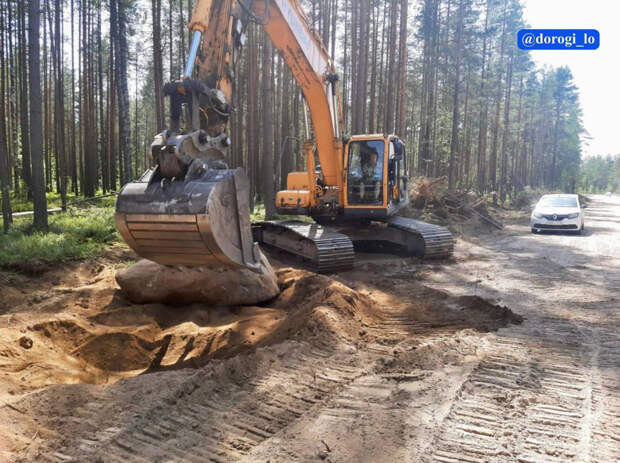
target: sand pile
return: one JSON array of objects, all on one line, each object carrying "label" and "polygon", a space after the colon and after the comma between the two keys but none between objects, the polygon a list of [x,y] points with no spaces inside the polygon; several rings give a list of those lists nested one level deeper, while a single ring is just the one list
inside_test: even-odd
[{"label": "sand pile", "polygon": [[280,329],[278,337],[282,339],[295,335],[298,339],[319,340],[323,343],[343,341],[356,342],[360,337],[359,333],[362,327],[377,320],[377,309],[376,304],[372,299],[329,277],[298,269],[287,268],[278,270],[278,278],[282,292],[278,298],[274,300],[272,306],[276,308],[287,312],[287,318]]},{"label": "sand pile", "polygon": [[402,338],[404,330],[414,337],[429,330],[447,333],[465,329],[488,331],[521,320],[509,310],[475,297],[455,297],[411,281],[409,273],[395,269],[392,260],[388,268],[363,268],[340,281],[300,269],[282,268],[273,273],[280,294],[259,305],[220,307],[205,302],[173,307],[162,303],[132,304],[115,286],[117,259],[71,264],[33,279],[21,276],[13,281],[4,280],[4,285],[12,289],[8,294],[11,312],[0,316],[0,382],[11,395],[52,384],[91,383],[96,384],[109,383],[146,372],[202,366],[214,359],[223,359],[289,340],[305,341],[315,345],[341,347],[356,346],[360,348],[370,344],[392,345]]},{"label": "sand pile", "polygon": [[[292,338],[316,339],[323,343],[338,339],[357,340],[361,324],[372,319],[372,301],[343,284],[324,276],[301,270],[285,269],[273,272],[276,288],[268,291],[282,293],[260,306],[217,307],[207,303],[196,303],[183,306],[171,306],[160,303],[132,305],[119,290],[113,291],[115,273],[113,266],[90,266],[79,282],[71,272],[52,274],[58,291],[49,297],[36,296],[23,303],[30,315],[18,314],[0,316],[3,336],[0,340],[0,374],[10,383],[6,389],[16,393],[51,384],[91,383],[96,384],[107,383],[149,371],[201,366],[215,358],[226,358],[264,346],[276,344]],[[64,287],[65,281],[75,287]]]}]

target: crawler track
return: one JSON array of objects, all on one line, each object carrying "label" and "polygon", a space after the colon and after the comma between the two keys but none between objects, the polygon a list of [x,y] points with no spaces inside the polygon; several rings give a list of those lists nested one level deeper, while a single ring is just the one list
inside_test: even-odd
[{"label": "crawler track", "polygon": [[324,273],[350,269],[353,265],[355,258],[353,244],[347,236],[319,225],[295,221],[268,221],[254,224],[254,237],[260,242],[281,249],[308,260],[317,271]]},{"label": "crawler track", "polygon": [[404,231],[420,238],[420,243],[415,251],[421,258],[428,259],[436,259],[447,258],[451,256],[454,250],[454,239],[450,231],[444,227],[404,217],[392,217],[386,221],[390,226]]}]

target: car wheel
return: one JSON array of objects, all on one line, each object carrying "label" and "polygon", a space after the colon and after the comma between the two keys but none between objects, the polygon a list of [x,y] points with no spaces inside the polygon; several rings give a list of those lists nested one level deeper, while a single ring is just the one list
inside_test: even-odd
[{"label": "car wheel", "polygon": [[536,234],[538,233],[538,230],[534,228],[531,228],[531,233]]}]

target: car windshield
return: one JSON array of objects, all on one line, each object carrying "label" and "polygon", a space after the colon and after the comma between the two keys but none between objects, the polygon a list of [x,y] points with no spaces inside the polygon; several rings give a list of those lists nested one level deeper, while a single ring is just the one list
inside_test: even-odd
[{"label": "car windshield", "polygon": [[538,204],[539,207],[578,207],[576,198],[572,197],[543,197]]}]

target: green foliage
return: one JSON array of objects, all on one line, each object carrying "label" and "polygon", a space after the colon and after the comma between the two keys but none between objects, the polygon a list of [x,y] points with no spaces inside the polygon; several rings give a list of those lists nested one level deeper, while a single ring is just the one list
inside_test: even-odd
[{"label": "green foliage", "polygon": [[596,156],[585,159],[582,164],[580,170],[579,189],[585,193],[603,193],[608,191],[615,192],[620,192],[620,155],[614,156]]},{"label": "green foliage", "polygon": [[101,254],[108,244],[121,240],[114,226],[114,209],[110,207],[92,207],[49,216],[49,232],[43,233],[32,230],[32,218],[20,218],[16,220],[8,233],[0,236],[0,267],[12,267],[32,259],[36,259],[46,262],[58,262],[91,257]]},{"label": "green foliage", "polygon": [[264,204],[260,203],[259,204],[255,204],[253,212],[251,212],[250,217],[251,222],[257,222],[265,220],[265,209]]}]

